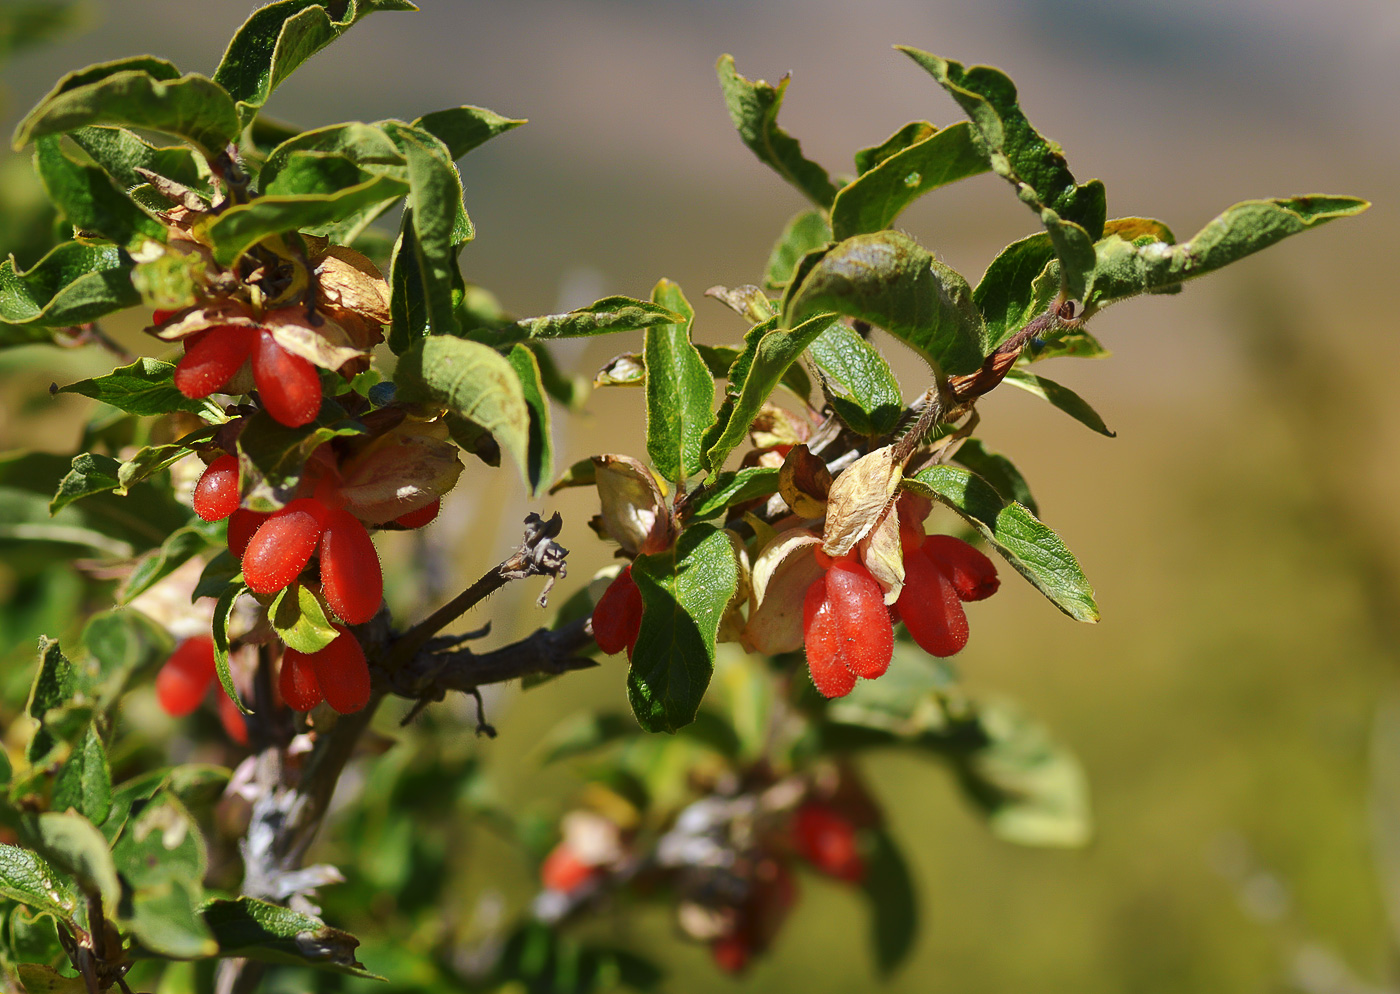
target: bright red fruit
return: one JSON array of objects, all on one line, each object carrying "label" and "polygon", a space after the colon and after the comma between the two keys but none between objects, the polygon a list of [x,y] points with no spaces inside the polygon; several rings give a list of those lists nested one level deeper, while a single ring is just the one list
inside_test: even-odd
[{"label": "bright red fruit", "polygon": [[409,529],[415,529],[423,527],[435,519],[439,515],[441,501],[438,499],[423,507],[405,514],[395,519],[396,524]]},{"label": "bright red fruit", "polygon": [[802,857],[826,874],[851,883],[859,883],[865,876],[865,866],[858,848],[855,828],[849,819],[827,805],[815,802],[803,804],[794,815],[791,827],[794,847]]},{"label": "bright red fruit", "polygon": [[208,466],[197,483],[193,493],[193,508],[204,521],[217,521],[229,517],[239,506],[240,499],[239,486],[239,466],[236,456],[226,454],[218,458]]},{"label": "bright red fruit", "polygon": [[233,742],[242,746],[247,746],[249,742],[247,727],[244,716],[237,706],[227,694],[220,692],[217,696],[217,710],[225,732]]},{"label": "bright red fruit", "polygon": [[188,348],[185,355],[178,363],[173,375],[174,384],[181,393],[192,399],[206,397],[222,388],[249,357],[256,335],[255,329],[233,326],[213,329]]},{"label": "bright red fruit", "polygon": [[943,657],[954,655],[964,647],[968,638],[968,626],[966,616],[952,581],[921,549],[915,549],[904,556],[905,582],[895,606],[906,628],[917,644],[934,656]]},{"label": "bright red fruit", "polygon": [[810,673],[819,691],[828,698],[843,696],[852,690],[857,676],[872,679],[887,671],[893,652],[893,634],[890,614],[883,602],[883,591],[863,565],[851,559],[834,560],[831,568],[808,588],[804,601],[804,640]]},{"label": "bright red fruit", "polygon": [[540,875],[542,885],[547,889],[568,893],[572,892],[584,884],[596,874],[596,868],[582,862],[574,851],[564,842],[560,842],[548,855],[541,866]]},{"label": "bright red fruit", "polygon": [[825,573],[814,581],[808,589],[804,599],[803,618],[804,646],[812,680],[820,693],[829,699],[844,696],[854,689],[856,677],[845,664],[842,655],[843,641],[836,613],[827,596],[826,583],[827,578]]},{"label": "bright red fruit", "polygon": [[198,635],[185,640],[176,649],[158,673],[155,684],[158,700],[163,710],[175,717],[187,715],[197,708],[204,697],[215,675],[215,661],[213,639],[206,635]]},{"label": "bright red fruit", "polygon": [[999,587],[999,580],[994,566],[989,558],[967,543],[951,535],[928,535],[922,546],[922,550],[951,580],[959,598],[964,601],[976,601],[991,596]]},{"label": "bright red fruit", "polygon": [[262,403],[275,420],[288,427],[299,427],[314,420],[320,408],[322,393],[317,368],[305,359],[290,353],[277,344],[270,332],[261,329],[257,334],[252,356],[253,375]]},{"label": "bright red fruit", "polygon": [[232,512],[228,522],[227,533],[228,547],[233,556],[241,560],[253,536],[263,523],[270,517],[269,513],[240,508]]},{"label": "bright red fruit", "polygon": [[358,640],[343,626],[335,625],[340,634],[328,647],[308,656],[315,670],[316,680],[327,703],[340,714],[356,713],[367,705],[371,695],[371,681],[366,658]]},{"label": "bright red fruit", "polygon": [[325,530],[320,540],[320,572],[323,592],[329,605],[338,617],[350,624],[361,624],[370,620],[378,610],[383,596],[382,568],[373,543],[364,525],[347,510],[334,510],[329,513]]},{"label": "bright red fruit", "polygon": [[328,517],[326,509],[312,498],[299,498],[271,515],[261,525],[248,543],[242,558],[244,579],[251,591],[264,594],[279,591],[295,580],[305,567],[321,538]]},{"label": "bright red fruit", "polygon": [[640,592],[631,575],[630,563],[618,575],[609,586],[595,607],[592,617],[592,622],[595,639],[601,650],[610,655],[626,649],[630,658],[639,634],[643,612],[643,604]]},{"label": "bright red fruit", "polygon": [[278,688],[283,701],[294,711],[303,712],[311,710],[324,699],[317,680],[315,669],[310,656],[288,648],[283,651]]}]

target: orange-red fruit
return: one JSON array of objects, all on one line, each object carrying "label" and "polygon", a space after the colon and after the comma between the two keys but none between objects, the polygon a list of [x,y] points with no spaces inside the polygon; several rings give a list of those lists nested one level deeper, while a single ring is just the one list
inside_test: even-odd
[{"label": "orange-red fruit", "polygon": [[409,512],[395,519],[396,524],[409,529],[421,528],[434,520],[439,515],[441,501],[438,499],[427,505],[414,511]]},{"label": "orange-red fruit", "polygon": [[215,675],[214,645],[211,636],[200,635],[184,640],[158,672],[155,683],[158,700],[163,710],[175,717],[187,715],[197,708],[204,697]]},{"label": "orange-red fruit", "polygon": [[318,683],[314,666],[309,655],[288,648],[283,651],[279,676],[278,690],[284,702],[294,711],[303,712],[309,711],[324,699]]},{"label": "orange-red fruit", "polygon": [[227,530],[228,547],[233,556],[241,560],[253,536],[262,524],[270,517],[269,513],[240,508],[230,514]]},{"label": "orange-red fruit", "polygon": [[952,581],[920,548],[904,556],[905,582],[895,606],[908,631],[918,645],[934,656],[943,657],[954,655],[964,647],[968,639],[968,624],[962,605]]},{"label": "orange-red fruit", "polygon": [[948,535],[930,535],[923,543],[922,550],[950,579],[960,599],[964,601],[976,601],[991,596],[999,587],[999,580],[994,565],[988,557],[964,541]]},{"label": "orange-red fruit", "polygon": [[222,388],[248,358],[257,333],[251,328],[228,326],[214,329],[186,348],[186,353],[177,365],[173,375],[174,385],[186,396],[193,399],[206,397]]},{"label": "orange-red fruit", "polygon": [[855,827],[848,819],[827,805],[809,801],[794,814],[791,828],[794,847],[802,857],[826,874],[851,883],[859,883],[865,876],[865,866],[858,848]]},{"label": "orange-red fruit", "polygon": [[227,694],[221,692],[217,696],[217,708],[220,720],[226,733],[232,741],[241,746],[247,746],[249,742],[248,732],[244,716]]},{"label": "orange-red fruit", "polygon": [[217,521],[229,517],[239,506],[240,499],[239,486],[239,466],[236,456],[226,454],[218,458],[208,466],[196,485],[193,494],[193,508],[204,521]]},{"label": "orange-red fruit", "polygon": [[836,613],[826,594],[826,575],[824,574],[810,585],[804,598],[803,617],[804,645],[812,680],[820,693],[827,698],[843,697],[855,687],[856,677],[845,664],[842,655],[843,641]]},{"label": "orange-red fruit", "polygon": [[371,681],[366,658],[358,640],[343,626],[335,625],[340,634],[328,647],[308,656],[315,671],[316,681],[326,702],[341,715],[356,712],[365,707],[371,695]]},{"label": "orange-red fruit", "polygon": [[570,893],[583,885],[594,876],[596,869],[581,861],[575,852],[564,842],[560,842],[548,855],[541,866],[540,875],[542,885],[547,889],[566,893]]},{"label": "orange-red fruit", "polygon": [[594,637],[601,650],[610,655],[626,649],[630,658],[639,634],[643,612],[643,604],[640,592],[631,575],[630,563],[618,575],[609,586],[595,607],[592,617]]},{"label": "orange-red fruit", "polygon": [[242,557],[244,580],[254,593],[266,594],[281,590],[298,577],[316,549],[326,525],[327,511],[320,503],[311,498],[299,498],[268,517],[249,541]]},{"label": "orange-red fruit", "polygon": [[803,610],[804,642],[810,672],[817,689],[828,698],[844,696],[854,688],[856,677],[875,678],[887,671],[893,652],[893,633],[890,615],[883,602],[883,592],[864,566],[852,560],[835,560],[831,568],[807,589]]},{"label": "orange-red fruit", "polygon": [[316,367],[304,358],[291,354],[277,344],[270,332],[261,329],[257,334],[252,356],[252,368],[260,399],[271,416],[281,424],[291,427],[299,427],[314,420],[321,406],[322,392]]},{"label": "orange-red fruit", "polygon": [[320,541],[320,572],[323,592],[329,605],[338,617],[349,624],[361,624],[370,620],[378,610],[383,594],[382,568],[373,543],[364,525],[348,511],[336,510],[329,513],[325,530]]}]

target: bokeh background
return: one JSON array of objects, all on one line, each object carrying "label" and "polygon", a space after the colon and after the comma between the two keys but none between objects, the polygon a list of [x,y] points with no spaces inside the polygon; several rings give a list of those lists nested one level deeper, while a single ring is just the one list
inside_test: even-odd
[{"label": "bokeh background", "polygon": [[[1320,191],[1372,198],[1372,211],[1287,242],[1170,296],[1126,302],[1096,318],[1093,330],[1115,355],[1044,371],[1084,394],[1119,434],[1107,440],[1023,394],[1002,390],[983,404],[983,437],[1017,462],[1099,591],[1103,623],[1078,627],[1014,579],[972,614],[973,640],[958,661],[973,694],[1015,699],[1077,751],[1092,781],[1097,838],[1082,852],[1020,850],[992,839],[937,765],[878,755],[864,764],[912,860],[924,899],[923,933],[911,962],[887,984],[895,992],[1370,991],[1400,985],[1395,897],[1400,894],[1400,713],[1396,646],[1400,628],[1400,404],[1395,395],[1396,184],[1400,177],[1400,9],[1390,0],[982,0],[869,0],[861,5],[814,0],[426,0],[420,14],[377,14],[304,67],[274,96],[268,111],[299,126],[416,115],[465,102],[531,120],[460,164],[477,239],[462,256],[463,272],[521,315],[555,312],[612,292],[644,296],[659,277],[678,279],[697,306],[697,338],[717,344],[741,337],[740,320],[701,294],[708,285],[756,282],[774,236],[802,200],[737,142],[719,96],[712,63],[728,51],[748,77],[794,75],[781,123],[829,170],[850,171],[850,154],[915,118],[946,124],[961,116],[929,77],[889,47],[898,42],[1009,71],[1034,124],[1064,147],[1077,176],[1107,183],[1110,214],[1161,217],[1185,238],[1231,202]],[[208,73],[250,4],[207,0],[92,0],[77,31],[4,65],[3,132],[69,68],[146,51]],[[619,660],[596,671],[487,700],[502,737],[473,744],[466,714],[456,733],[481,758],[507,805],[557,815],[580,782],[569,770],[541,770],[533,743],[582,703],[624,706]],[[509,549],[526,509],[564,512],[573,585],[608,560],[583,524],[596,509],[581,490],[530,502],[511,471],[471,466],[437,527],[456,580],[474,578]],[[862,908],[850,893],[808,877],[802,902],[771,955],[738,984],[749,989],[857,990],[874,986]],[[1001,246],[1034,230],[1035,219],[989,174],[929,195],[899,222],[973,282]],[[43,386],[97,373],[106,356],[41,348],[0,353],[0,447],[73,451],[86,400],[49,397]],[[643,452],[640,394],[605,390],[578,417],[556,419],[562,464],[595,452]],[[530,869],[484,834],[463,832],[456,915],[477,914],[482,894],[516,908],[530,896]],[[674,991],[727,990],[702,949],[680,943],[660,914],[599,919],[598,933],[664,958]],[[25,254],[27,160],[0,162],[5,248]],[[522,589],[491,601],[496,643],[521,635],[545,620]],[[638,336],[569,347],[560,361],[587,376]],[[426,611],[407,548],[392,548],[404,570],[393,596],[404,617]],[[123,344],[157,355],[134,313],[108,323]],[[908,399],[925,386],[919,363],[890,343]],[[3,631],[7,666],[22,665],[36,631]]]}]

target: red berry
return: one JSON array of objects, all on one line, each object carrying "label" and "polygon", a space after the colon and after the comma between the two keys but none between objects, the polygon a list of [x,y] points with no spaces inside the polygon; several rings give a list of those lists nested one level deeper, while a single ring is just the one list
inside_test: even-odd
[{"label": "red berry", "polygon": [[243,746],[247,746],[249,742],[247,727],[244,716],[237,706],[227,694],[220,692],[217,696],[217,710],[225,732],[234,743]]},{"label": "red berry", "polygon": [[798,853],[815,867],[828,875],[852,883],[858,883],[864,878],[865,866],[858,849],[855,826],[846,817],[827,805],[810,801],[797,810],[793,818],[792,827],[793,844]]},{"label": "red berry", "polygon": [[308,656],[315,670],[316,680],[327,703],[340,714],[356,713],[367,705],[371,695],[371,681],[366,657],[357,639],[343,626],[335,625],[340,635],[328,646]]},{"label": "red berry", "polygon": [[277,343],[269,331],[260,330],[253,348],[253,375],[262,403],[275,420],[288,427],[299,427],[314,420],[320,408],[322,393],[317,368],[306,359],[288,352]]},{"label": "red berry", "polygon": [[218,458],[208,466],[197,483],[193,493],[193,508],[204,521],[217,521],[229,517],[239,506],[240,499],[239,486],[239,466],[237,457],[227,454]]},{"label": "red berry", "polygon": [[931,558],[918,549],[904,556],[905,583],[895,606],[914,641],[933,656],[944,657],[954,655],[964,647],[968,638],[967,619],[953,583]]},{"label": "red berry", "polygon": [[892,659],[893,647],[893,633],[882,589],[864,566],[853,560],[837,560],[827,574],[827,596],[837,613],[845,643],[843,656],[845,664],[857,677],[873,679],[885,673]]},{"label": "red berry", "polygon": [[179,311],[175,310],[165,310],[157,309],[152,311],[152,325],[158,325],[163,323]]},{"label": "red berry", "polygon": [[740,974],[747,968],[751,952],[748,940],[741,932],[737,931],[716,939],[711,944],[711,954],[717,966],[727,974]]},{"label": "red berry", "polygon": [[222,388],[248,358],[255,339],[255,331],[249,328],[229,326],[215,329],[190,346],[176,367],[173,376],[175,386],[187,397],[194,399],[206,397]]},{"label": "red berry", "polygon": [[175,717],[187,715],[197,708],[204,697],[215,675],[215,661],[213,639],[206,635],[198,635],[185,640],[176,649],[158,673],[155,684],[158,700],[163,710]]},{"label": "red berry", "polygon": [[364,525],[347,510],[334,510],[329,513],[324,533],[320,540],[320,572],[323,592],[329,605],[338,617],[350,624],[361,624],[370,620],[378,610],[383,596],[382,569],[374,545]]},{"label": "red berry", "polygon": [[922,550],[949,578],[962,601],[976,601],[991,596],[999,587],[999,580],[994,565],[988,557],[966,542],[948,535],[931,535],[923,542]]},{"label": "red berry", "polygon": [[300,712],[309,711],[322,701],[323,697],[310,656],[288,648],[283,651],[278,687],[282,699],[292,710]]},{"label": "red berry", "polygon": [[616,577],[603,594],[593,612],[592,621],[595,640],[602,651],[610,655],[626,649],[630,658],[639,634],[643,615],[643,601],[638,587],[632,578],[630,563]]},{"label": "red berry", "polygon": [[227,537],[229,550],[235,558],[241,559],[251,539],[262,524],[271,516],[267,513],[240,508],[232,512],[228,520]]},{"label": "red berry", "polygon": [[560,842],[548,855],[541,866],[540,875],[541,883],[546,889],[570,893],[588,882],[596,874],[596,868],[582,862],[575,852],[564,842]]},{"label": "red berry", "polygon": [[842,636],[835,611],[826,594],[827,574],[823,574],[812,583],[805,596],[803,611],[804,644],[811,677],[819,692],[827,698],[841,697],[851,692],[856,682],[856,677],[845,664],[842,655]]},{"label": "red berry", "polygon": [[321,504],[310,498],[299,498],[269,516],[251,538],[242,557],[244,581],[254,593],[266,594],[281,590],[298,577],[316,549],[326,524],[327,512]]},{"label": "red berry", "polygon": [[439,515],[441,501],[439,499],[414,511],[409,512],[395,519],[396,524],[409,529],[415,529],[423,527],[435,519]]}]

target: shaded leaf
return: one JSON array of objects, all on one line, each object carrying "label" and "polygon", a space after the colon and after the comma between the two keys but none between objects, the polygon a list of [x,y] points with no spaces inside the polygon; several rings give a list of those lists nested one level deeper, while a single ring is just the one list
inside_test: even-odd
[{"label": "shaded leaf", "polygon": [[620,714],[583,711],[575,714],[561,722],[540,741],[540,748],[545,751],[539,762],[546,764],[588,753],[639,733],[636,723]]},{"label": "shaded leaf", "polygon": [[109,175],[127,190],[146,183],[148,179],[137,170],[151,171],[208,197],[211,193],[208,170],[202,159],[186,146],[155,146],[128,129],[108,127],[86,127],[71,132],[68,136]]},{"label": "shaded leaf", "polygon": [[459,159],[491,138],[525,124],[526,120],[506,118],[484,108],[466,105],[426,114],[414,121],[413,126],[432,134],[443,142],[454,160]]},{"label": "shaded leaf", "polygon": [[1109,437],[1115,437],[1116,433],[1108,429],[1102,419],[1086,401],[1072,390],[1060,384],[1021,368],[1014,367],[1005,375],[1005,381],[1047,401],[1053,406],[1095,431]]},{"label": "shaded leaf", "polygon": [[90,453],[83,453],[74,457],[69,473],[64,476],[49,505],[50,513],[56,513],[72,502],[94,494],[110,491],[119,486],[117,475],[120,468],[118,461],[109,456]]},{"label": "shaded leaf", "polygon": [[991,484],[1006,502],[1015,501],[1023,505],[1033,514],[1039,515],[1038,507],[1024,478],[1008,458],[1003,455],[989,451],[980,440],[974,438],[965,440],[953,457],[955,461],[961,464]]},{"label": "shaded leaf", "polygon": [[833,323],[808,346],[808,354],[821,373],[826,395],[840,420],[857,433],[869,436],[883,435],[893,430],[899,421],[904,405],[899,385],[884,358],[877,349],[850,327],[842,323]]},{"label": "shaded leaf", "polygon": [[529,410],[529,434],[525,471],[531,495],[538,495],[553,476],[553,449],[550,404],[546,395],[540,368],[535,352],[523,343],[517,343],[505,357],[518,376],[525,402]]},{"label": "shaded leaf", "polygon": [[294,499],[305,469],[306,460],[316,448],[333,438],[361,434],[366,430],[360,422],[347,417],[343,408],[333,400],[324,399],[315,421],[295,428],[282,425],[264,409],[249,417],[238,439],[239,472],[243,506],[260,511],[274,511]]},{"label": "shaded leaf", "polygon": [[910,869],[893,836],[881,827],[865,833],[874,843],[865,863],[866,871],[861,887],[869,902],[871,942],[874,948],[877,970],[882,977],[889,977],[908,956],[919,933],[918,896]]},{"label": "shaded leaf", "polygon": [[128,413],[143,416],[152,416],[177,411],[207,415],[221,412],[204,399],[192,399],[183,395],[173,383],[174,364],[147,357],[142,357],[127,365],[118,367],[109,374],[76,382],[57,389],[56,393],[73,393],[92,398]]},{"label": "shaded leaf", "polygon": [[62,813],[71,807],[94,824],[101,824],[109,813],[112,801],[112,786],[110,769],[102,741],[94,727],[89,725],[86,734],[60,769],[54,781],[50,810]]},{"label": "shaded leaf", "polygon": [[[138,611],[127,609],[115,609],[94,614],[84,627],[80,638],[92,662],[84,669],[85,686],[101,712],[110,711],[118,702],[132,675],[154,665],[165,658],[172,648],[170,637],[166,630]],[[103,819],[89,814],[95,824]]]},{"label": "shaded leaf", "polygon": [[124,252],[114,246],[64,242],[55,247],[28,270],[20,273],[13,258],[0,262],[0,345],[6,346],[51,340],[51,334],[39,329],[65,327],[91,321],[118,310],[138,305],[141,299],[130,278],[131,262]]},{"label": "shaded leaf", "polygon": [[764,285],[768,290],[779,291],[785,289],[791,280],[799,261],[809,253],[827,246],[833,240],[831,228],[824,214],[818,211],[807,211],[797,215],[790,220],[771,250],[765,269]]},{"label": "shaded leaf", "polygon": [[211,632],[215,653],[216,673],[223,691],[244,715],[254,713],[243,702],[232,677],[229,662],[230,643],[228,625],[237,598],[248,589],[243,583],[232,583],[221,592],[214,606]]},{"label": "shaded leaf", "polygon": [[132,247],[147,240],[166,241],[166,226],[142,209],[103,170],[76,162],[64,151],[57,135],[38,139],[34,158],[35,167],[51,200],[75,229],[86,234],[97,234],[123,247]]},{"label": "shaded leaf", "polygon": [[1048,234],[1042,232],[1014,242],[999,253],[989,266],[973,292],[973,300],[986,322],[989,348],[995,348],[1048,308],[1059,292],[1059,281],[1054,249]]},{"label": "shaded leaf", "polygon": [[697,473],[703,465],[703,438],[713,419],[715,385],[711,374],[690,339],[694,313],[678,285],[662,279],[652,292],[653,302],[681,316],[681,322],[647,328],[643,351],[646,369],[647,451],[653,466],[663,478],[678,483]]},{"label": "shaded leaf", "polygon": [[745,503],[777,492],[780,469],[774,467],[748,467],[737,471],[719,473],[689,500],[686,505],[692,520],[699,521],[718,516],[734,505]]},{"label": "shaded leaf", "polygon": [[305,966],[371,979],[383,979],[369,972],[356,960],[354,952],[360,941],[348,933],[328,926],[317,918],[249,897],[233,900],[211,900],[202,905],[200,912],[218,943],[220,957],[240,957],[266,962]]},{"label": "shaded leaf", "polygon": [[92,711],[81,708],[87,697],[79,694],[86,688],[80,672],[62,652],[58,641],[42,637],[39,641],[39,665],[26,707],[26,713],[38,724],[26,748],[26,757],[32,766],[42,766],[61,742],[74,740],[85,731]]},{"label": "shaded leaf", "polygon": [[514,322],[514,330],[519,336],[534,339],[551,339],[580,337],[650,328],[686,322],[687,317],[656,302],[644,301],[624,296],[611,296],[597,301],[585,307],[564,313],[524,319]]},{"label": "shaded leaf", "polygon": [[121,884],[106,840],[93,824],[78,812],[42,812],[29,823],[33,833],[31,841],[35,851],[47,860],[51,866],[72,878],[84,893],[100,895],[106,907],[115,908],[121,896]]}]

